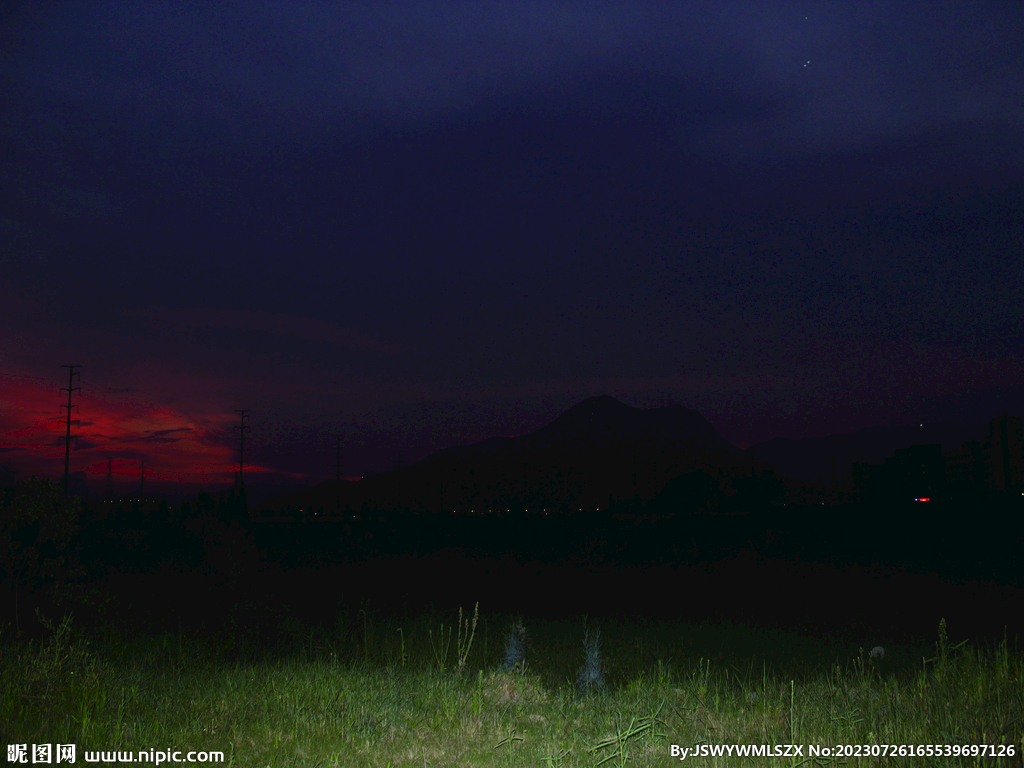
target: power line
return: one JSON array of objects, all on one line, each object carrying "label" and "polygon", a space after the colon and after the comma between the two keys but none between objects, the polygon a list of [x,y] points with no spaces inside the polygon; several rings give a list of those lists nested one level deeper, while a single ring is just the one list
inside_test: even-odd
[{"label": "power line", "polygon": [[83,366],[79,365],[61,365],[69,368],[69,387],[60,389],[61,392],[68,391],[68,402],[67,406],[61,405],[61,408],[68,408],[67,419],[59,422],[67,425],[66,434],[64,438],[66,442],[65,467],[64,478],[64,487],[65,497],[68,497],[69,469],[70,437],[70,427],[72,423],[79,424],[78,420],[73,421],[70,419],[71,413],[71,408],[78,407],[78,404],[71,405],[72,391],[80,391],[81,387],[72,387],[73,377],[78,374],[80,380],[80,373],[75,373],[74,369]]}]

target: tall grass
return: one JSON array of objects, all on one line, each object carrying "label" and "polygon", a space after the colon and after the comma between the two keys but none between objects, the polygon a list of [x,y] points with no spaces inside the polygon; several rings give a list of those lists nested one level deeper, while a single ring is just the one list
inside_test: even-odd
[{"label": "tall grass", "polygon": [[[823,765],[1020,765],[1024,696],[1024,664],[1006,639],[993,648],[948,643],[944,622],[934,647],[893,649],[886,659],[873,659],[865,650],[779,632],[763,632],[736,625],[602,621],[600,628],[569,617],[563,623],[474,613],[473,619],[437,613],[399,621],[364,611],[354,617],[342,615],[328,628],[291,621],[274,646],[245,645],[230,637],[108,635],[106,642],[77,636],[70,621],[50,625],[44,641],[19,642],[6,631],[0,638],[0,729],[7,743],[75,743],[79,750],[195,749],[224,751],[228,764],[242,766],[523,766],[670,765],[670,745],[727,744],[1014,744],[1015,756],[987,762],[971,758],[846,758],[818,762]],[[685,760],[696,765],[796,765],[792,758],[746,759],[708,756]]]}]

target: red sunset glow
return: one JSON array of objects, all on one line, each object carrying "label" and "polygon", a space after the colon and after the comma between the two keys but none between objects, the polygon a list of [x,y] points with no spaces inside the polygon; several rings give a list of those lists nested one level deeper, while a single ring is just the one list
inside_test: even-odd
[{"label": "red sunset glow", "polygon": [[[88,478],[103,478],[108,470],[107,456],[112,457],[111,468],[115,483],[124,486],[126,478],[139,478],[141,462],[145,462],[146,482],[162,483],[173,482],[190,486],[230,483],[237,468],[237,447],[232,447],[229,431],[220,426],[229,424],[236,416],[229,413],[211,413],[200,418],[190,417],[166,405],[157,405],[140,398],[128,399],[102,395],[87,389],[82,397],[76,391],[72,398],[73,419],[80,423],[72,424],[71,471],[84,471]],[[6,430],[0,436],[0,447],[22,476],[36,475],[55,478],[63,472],[65,427],[63,423],[67,393],[40,379],[3,376]],[[263,472],[264,467],[245,466],[246,472]],[[100,481],[89,483],[95,492],[100,486]]]}]

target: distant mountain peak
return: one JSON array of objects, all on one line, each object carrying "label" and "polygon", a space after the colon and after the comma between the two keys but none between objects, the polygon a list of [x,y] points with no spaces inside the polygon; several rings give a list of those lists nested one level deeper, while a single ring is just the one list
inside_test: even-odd
[{"label": "distant mountain peak", "polygon": [[618,415],[641,410],[627,405],[609,395],[602,395],[590,397],[571,407],[555,420],[555,422],[565,419],[575,419],[581,416],[604,417],[611,415]]},{"label": "distant mountain peak", "polygon": [[[680,474],[698,471],[717,477],[729,476],[742,452],[718,434],[711,423],[697,411],[676,405],[653,409],[634,408],[607,394],[584,399],[541,428],[517,437],[496,436],[471,444],[446,448],[408,466],[350,485],[352,509],[359,508],[365,499],[372,506],[400,505],[399,498],[438,509],[535,507],[544,505],[599,509],[607,506],[609,498],[654,497],[667,481]],[[328,504],[333,500],[326,497],[319,503]]]}]

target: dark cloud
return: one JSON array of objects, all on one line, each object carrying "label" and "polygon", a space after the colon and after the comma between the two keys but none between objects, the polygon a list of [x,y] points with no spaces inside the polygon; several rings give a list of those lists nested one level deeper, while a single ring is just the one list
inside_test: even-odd
[{"label": "dark cloud", "polygon": [[[191,430],[165,430],[139,436],[116,436],[108,437],[107,440],[121,444],[140,443],[175,443],[191,435]],[[185,433],[174,436],[170,436],[177,432]]]},{"label": "dark cloud", "polygon": [[706,95],[688,122],[702,128],[700,145],[739,156],[752,147],[761,161],[766,147],[800,153],[852,148],[965,123],[1020,125],[1019,34],[1024,14],[1014,3],[914,3],[897,6],[838,3],[635,3],[481,2],[320,4],[259,2],[240,4],[149,3],[144,8],[111,3],[60,4],[27,16],[13,80],[66,107],[65,114],[104,116],[82,138],[101,149],[124,151],[117,139],[160,141],[159,152],[186,157],[212,123],[230,133],[234,141],[260,141],[267,129],[305,138],[412,123],[455,122],[491,101],[512,99],[561,108],[600,98],[600,93],[577,86],[608,71],[628,69],[650,79],[677,83],[680,96]]},{"label": "dark cloud", "polygon": [[[733,3],[146,3],[23,4],[4,23],[0,107],[0,250],[9,285],[0,287],[1,365],[22,398],[5,443],[16,444],[57,410],[36,384],[64,362],[85,362],[83,390],[113,441],[195,443],[207,463],[229,461],[235,407],[252,407],[254,462],[292,474],[319,460],[329,423],[361,423],[350,439],[365,468],[391,462],[400,442],[414,455],[474,436],[529,431],[583,397],[617,391],[633,405],[657,391],[673,391],[738,443],[918,416],[919,412],[980,423],[995,402],[1011,408],[1021,349],[1024,74],[1020,52],[1024,11],[1014,3],[816,3],[780,1]],[[130,391],[145,403],[103,399]]]}]

